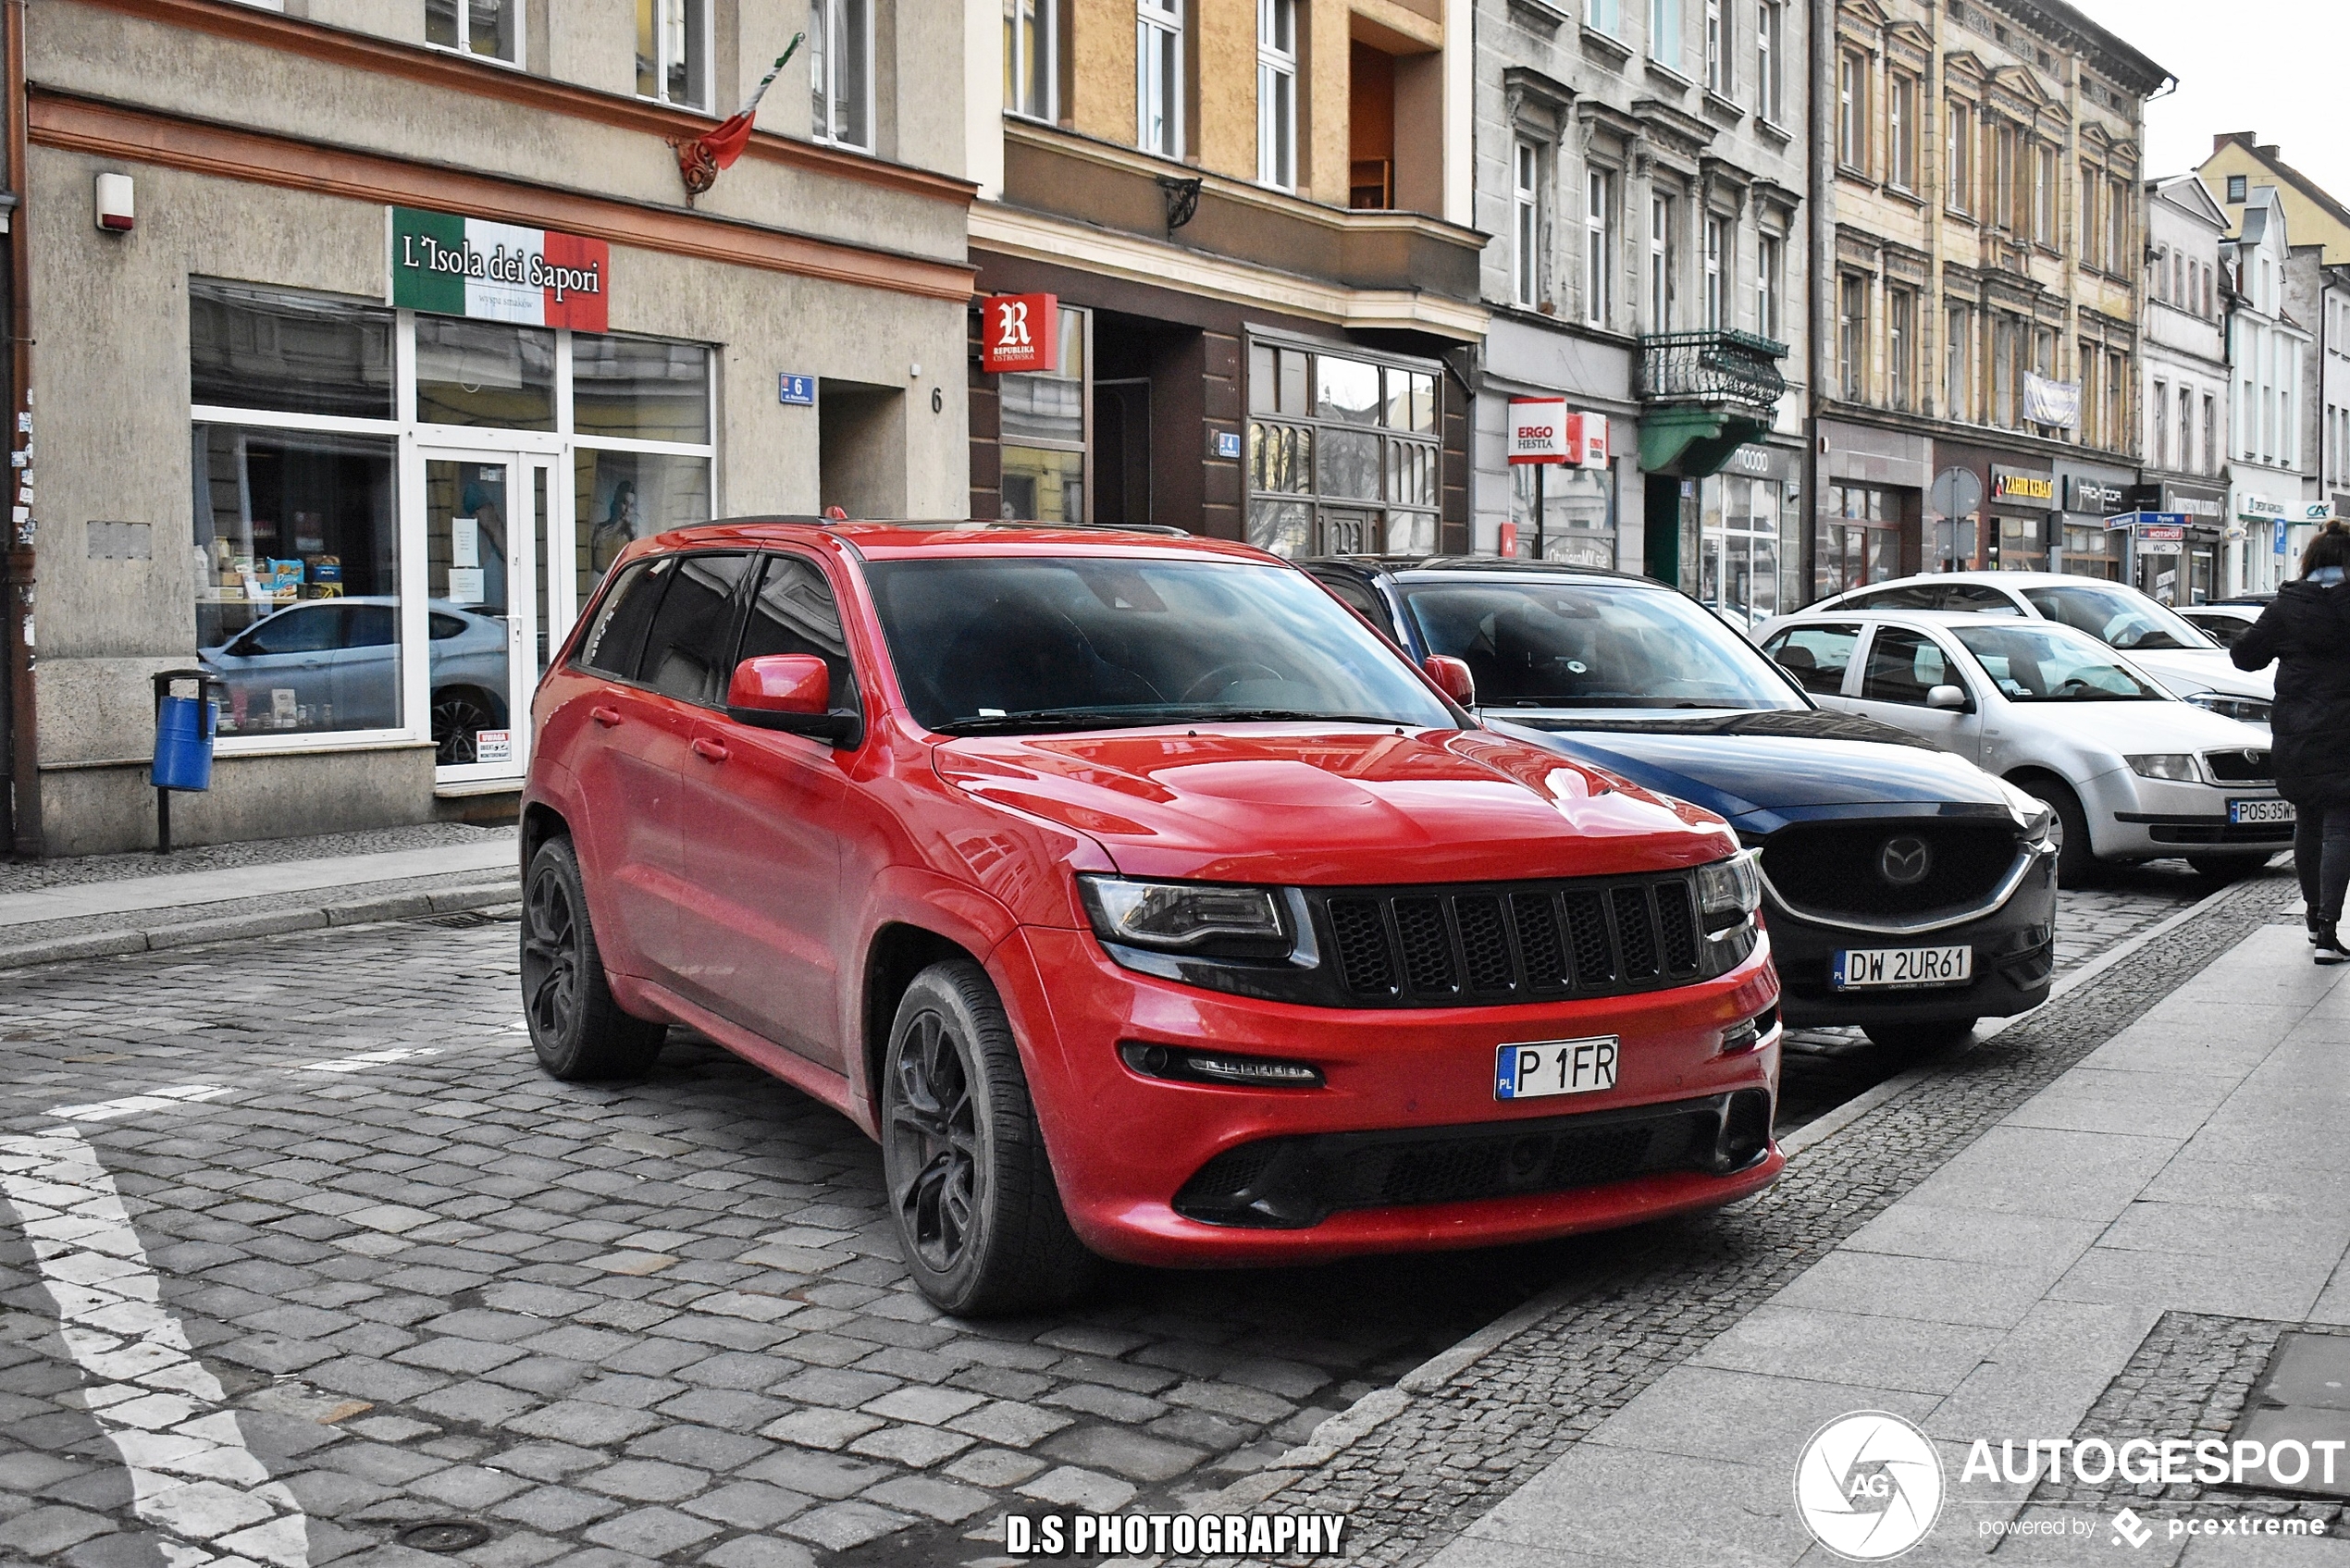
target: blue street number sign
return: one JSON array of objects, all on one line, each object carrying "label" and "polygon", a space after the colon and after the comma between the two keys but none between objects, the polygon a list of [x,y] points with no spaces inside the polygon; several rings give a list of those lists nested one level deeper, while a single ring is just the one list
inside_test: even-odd
[{"label": "blue street number sign", "polygon": [[779,373],[779,402],[789,405],[814,406],[816,400],[816,378],[812,376]]}]

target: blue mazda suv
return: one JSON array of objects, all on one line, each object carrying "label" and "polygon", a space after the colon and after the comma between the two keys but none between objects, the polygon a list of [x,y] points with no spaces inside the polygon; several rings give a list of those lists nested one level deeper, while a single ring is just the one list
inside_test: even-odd
[{"label": "blue mazda suv", "polygon": [[1880,1045],[1922,1050],[1957,1043],[1982,1019],[2023,1013],[2047,999],[2053,964],[2057,846],[2053,814],[2043,803],[1960,759],[1874,721],[1823,710],[1760,651],[1681,592],[1641,576],[1551,564],[1467,557],[1404,560],[1342,558],[1305,562],[1305,569],[1418,661],[1441,654],[1468,665],[1478,716],[1497,728],[1726,817],[1756,857],[1789,1025],[1859,1025]]}]

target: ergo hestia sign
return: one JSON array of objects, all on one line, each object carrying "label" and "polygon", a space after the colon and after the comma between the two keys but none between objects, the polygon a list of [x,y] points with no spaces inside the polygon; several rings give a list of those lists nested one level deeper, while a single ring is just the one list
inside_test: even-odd
[{"label": "ergo hestia sign", "polygon": [[1512,398],[1507,407],[1506,451],[1508,463],[1515,464],[1555,464],[1584,468],[1604,468],[1608,460],[1608,427],[1605,414],[1569,412],[1564,398]]},{"label": "ergo hestia sign", "polygon": [[599,332],[608,329],[609,245],[601,241],[504,223],[416,209],[390,208],[391,305],[430,313]]}]

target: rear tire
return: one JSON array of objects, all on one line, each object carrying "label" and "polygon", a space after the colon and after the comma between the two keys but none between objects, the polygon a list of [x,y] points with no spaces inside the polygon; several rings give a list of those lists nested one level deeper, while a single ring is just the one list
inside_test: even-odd
[{"label": "rear tire", "polygon": [[2096,867],[2084,812],[2072,790],[2062,782],[2043,776],[2030,776],[2012,782],[2050,807],[2057,814],[2059,833],[2058,881],[2059,888],[2072,889],[2086,886],[2096,873]]},{"label": "rear tire", "polygon": [[1965,1019],[1886,1023],[1863,1026],[1863,1031],[1872,1043],[1887,1050],[1910,1054],[1927,1054],[1951,1048],[1970,1039],[1979,1019],[1969,1018]]},{"label": "rear tire", "polygon": [[884,1059],[880,1110],[884,1177],[902,1253],[917,1286],[942,1312],[978,1318],[1063,1303],[1094,1285],[1100,1267],[1068,1223],[1006,1012],[980,965],[959,958],[933,965],[916,977],[898,1006]]},{"label": "rear tire", "polygon": [[665,1037],[665,1024],[636,1018],[623,1011],[612,994],[591,925],[579,864],[569,838],[558,835],[542,846],[533,858],[527,876],[521,934],[521,972],[525,1015],[535,1054],[545,1071],[563,1082],[640,1077],[651,1068]]}]

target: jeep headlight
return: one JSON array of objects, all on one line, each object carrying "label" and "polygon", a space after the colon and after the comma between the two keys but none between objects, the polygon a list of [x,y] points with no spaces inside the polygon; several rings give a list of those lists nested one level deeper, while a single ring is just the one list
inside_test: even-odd
[{"label": "jeep headlight", "polygon": [[1755,851],[1743,851],[1727,859],[1698,867],[1694,880],[1701,920],[1709,934],[1717,934],[1735,929],[1750,921],[1761,904],[1761,883],[1754,863]]},{"label": "jeep headlight", "polygon": [[1107,944],[1229,957],[1279,958],[1288,957],[1296,945],[1295,934],[1284,914],[1288,902],[1276,889],[1178,882],[1147,882],[1088,873],[1078,878],[1082,899],[1096,935]]},{"label": "jeep headlight", "polygon": [[2127,756],[2123,759],[2133,771],[2143,777],[2171,782],[2200,783],[2201,779],[2195,758],[2191,754],[2149,754]]}]

